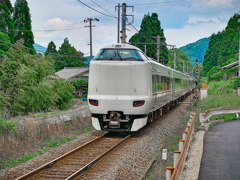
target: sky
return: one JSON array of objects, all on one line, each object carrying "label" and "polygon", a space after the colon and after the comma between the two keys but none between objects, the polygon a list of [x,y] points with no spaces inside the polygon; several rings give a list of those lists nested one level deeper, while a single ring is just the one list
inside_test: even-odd
[{"label": "sky", "polygon": [[[90,46],[88,45],[90,41],[90,31],[88,25],[90,24],[83,21],[89,18],[96,18],[100,21],[92,21],[94,26],[92,30],[93,55],[96,55],[101,48],[108,44],[117,43],[117,19],[102,14],[117,17],[117,10],[115,13],[115,7],[119,4],[125,3],[129,6],[134,6],[134,8],[130,7],[127,8],[127,15],[134,15],[134,20],[133,24],[139,31],[144,14],[157,13],[161,24],[161,28],[164,29],[164,34],[167,44],[174,45],[178,48],[197,41],[202,38],[211,36],[214,33],[224,30],[227,25],[228,21],[234,14],[239,13],[240,7],[240,0],[140,0],[124,0],[81,0],[81,3],[77,0],[28,0],[28,4],[30,11],[32,23],[32,30],[34,34],[34,39],[36,43],[45,47],[52,41],[56,44],[58,50],[66,37],[67,37],[71,45],[83,52],[85,56],[90,56]],[[137,33],[132,26],[127,26],[127,40],[136,33]],[[11,0],[13,7],[16,0]],[[99,13],[89,8],[90,7],[99,11]],[[82,4],[82,3],[87,4],[89,7]]]}]

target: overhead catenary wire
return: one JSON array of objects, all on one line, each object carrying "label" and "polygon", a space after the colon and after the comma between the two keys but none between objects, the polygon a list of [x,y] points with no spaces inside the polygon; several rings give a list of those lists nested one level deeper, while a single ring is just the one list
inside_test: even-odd
[{"label": "overhead catenary wire", "polygon": [[96,3],[92,0],[89,0],[92,2],[96,5],[98,6],[105,11],[111,15],[116,18],[115,16],[105,9],[98,4]]},{"label": "overhead catenary wire", "polygon": [[43,51],[39,50],[26,47],[14,44],[0,40],[0,42],[11,45],[17,47],[24,48],[25,49],[32,50],[44,53],[58,56],[69,57],[77,58],[81,58],[84,56],[77,56],[69,55],[57,54]]},{"label": "overhead catenary wire", "polygon": [[[67,29],[63,29],[59,30],[61,29],[57,30],[56,29],[54,30],[55,29],[51,30],[33,30],[35,29],[31,30],[26,30],[12,29],[8,29],[8,31],[27,31],[25,32],[34,31],[66,31],[71,30],[82,29],[85,27],[81,27],[77,28]],[[2,27],[1,29],[3,29]]]},{"label": "overhead catenary wire", "polygon": [[[161,7],[172,6],[176,6],[189,4],[193,4],[197,3],[208,2],[212,0],[199,0],[191,1],[187,2],[186,0],[182,0],[185,2],[181,3],[175,3],[171,4],[169,3],[176,2],[181,2],[179,1],[173,1],[165,2],[164,4],[160,3],[153,3],[138,5],[133,5],[136,6],[146,6],[144,7],[137,7],[135,8],[140,9],[148,7]],[[162,5],[160,6],[156,6],[157,4]]]},{"label": "overhead catenary wire", "polygon": [[108,0],[104,0],[109,4],[114,8],[115,8],[115,6],[107,1]]}]

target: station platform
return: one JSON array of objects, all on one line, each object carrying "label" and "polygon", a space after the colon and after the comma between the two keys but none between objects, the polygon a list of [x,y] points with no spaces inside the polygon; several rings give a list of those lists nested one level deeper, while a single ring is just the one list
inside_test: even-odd
[{"label": "station platform", "polygon": [[225,122],[211,126],[209,130],[205,132],[203,143],[203,151],[200,168],[198,178],[198,180],[240,180],[240,120],[233,121]]}]

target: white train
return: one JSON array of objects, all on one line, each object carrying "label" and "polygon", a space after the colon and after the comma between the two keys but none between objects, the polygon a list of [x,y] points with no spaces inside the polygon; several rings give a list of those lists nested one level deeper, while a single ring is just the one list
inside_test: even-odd
[{"label": "white train", "polygon": [[193,77],[172,69],[154,61],[146,56],[140,49],[128,44],[113,44],[102,48],[98,54],[91,60],[89,74],[88,97],[89,108],[92,115],[92,124],[96,130],[115,131],[136,131],[157,118],[174,106],[186,96],[194,88]]}]

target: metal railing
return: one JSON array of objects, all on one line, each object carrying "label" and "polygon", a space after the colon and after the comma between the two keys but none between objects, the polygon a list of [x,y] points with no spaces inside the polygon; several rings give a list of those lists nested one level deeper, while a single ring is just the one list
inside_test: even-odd
[{"label": "metal railing", "polygon": [[207,121],[207,120],[210,121],[211,116],[215,115],[230,114],[236,114],[237,118],[238,117],[238,113],[240,113],[240,107],[223,107],[219,108],[213,108],[208,110],[204,112],[199,113],[199,116],[200,124],[201,122],[203,126],[203,123]]},{"label": "metal railing", "polygon": [[179,151],[175,151],[174,154],[174,158],[173,167],[167,167],[166,173],[167,177],[167,180],[178,180],[182,177],[181,176],[184,166],[185,160],[187,155],[190,143],[192,139],[192,133],[194,133],[194,129],[195,119],[196,113],[192,112],[190,115],[190,118],[187,125],[185,130],[183,133],[182,140],[179,141]]}]

